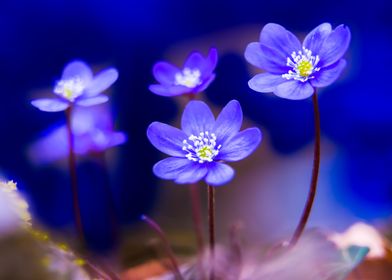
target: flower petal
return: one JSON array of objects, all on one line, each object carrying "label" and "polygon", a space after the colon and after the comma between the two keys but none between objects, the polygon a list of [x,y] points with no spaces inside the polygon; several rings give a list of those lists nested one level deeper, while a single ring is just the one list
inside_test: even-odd
[{"label": "flower petal", "polygon": [[89,84],[91,81],[93,77],[92,71],[88,65],[82,61],[74,61],[68,64],[67,64],[63,71],[61,80],[68,80],[76,78],[74,77],[79,77],[83,82],[85,84]]},{"label": "flower petal", "polygon": [[280,25],[278,24],[270,23],[265,25],[260,34],[260,43],[279,52],[282,56],[288,57],[293,51],[297,51],[301,50],[301,44],[297,37],[289,31]]},{"label": "flower petal", "polygon": [[93,96],[93,97],[77,99],[75,103],[78,105],[82,106],[87,107],[104,103],[108,101],[109,99],[109,97],[105,95],[99,94],[101,95]]},{"label": "flower petal", "polygon": [[284,98],[292,100],[299,100],[308,98],[310,96],[314,93],[314,90],[310,83],[306,82],[303,82],[295,80],[292,80],[278,85],[274,91],[274,94],[282,98]]},{"label": "flower petal", "polygon": [[207,79],[203,81],[201,85],[193,89],[193,93],[197,93],[202,92],[214,81],[216,75],[213,72]]},{"label": "flower petal", "polygon": [[65,101],[63,101],[59,99],[37,99],[37,100],[30,101],[32,105],[42,111],[49,112],[57,112],[62,111],[68,108],[69,107],[69,103]]},{"label": "flower petal", "polygon": [[175,96],[183,94],[192,92],[193,90],[193,88],[189,88],[184,86],[179,85],[169,86],[157,84],[154,84],[149,86],[149,90],[154,93],[161,96]]},{"label": "flower petal", "polygon": [[281,53],[274,49],[268,46],[254,42],[247,45],[245,52],[245,57],[248,62],[257,67],[271,73],[279,74],[286,73],[291,68],[286,65],[287,60],[287,56],[282,55]]},{"label": "flower petal", "polygon": [[197,52],[194,52],[189,55],[184,64],[184,68],[197,69],[199,69],[201,73],[201,78],[203,79],[211,75],[211,74],[215,68],[217,63],[218,57],[217,49],[215,48],[211,48],[206,58],[203,57],[201,53]]},{"label": "flower petal", "polygon": [[205,179],[208,184],[212,186],[219,186],[224,184],[228,182],[233,178],[235,173],[233,169],[234,168],[232,168],[226,164],[218,162],[214,162],[210,164],[208,168],[208,173]]},{"label": "flower petal", "polygon": [[244,130],[240,132],[236,135],[228,140],[222,147],[219,153],[216,157],[215,160],[233,161],[237,161],[242,159],[248,156],[257,148],[261,141],[262,137],[261,131],[257,128],[253,127],[254,128],[249,128]]},{"label": "flower petal", "polygon": [[157,163],[153,166],[153,173],[158,177],[162,179],[172,180],[177,178],[184,169],[188,166],[193,164],[194,163],[185,158],[171,157],[162,160]]},{"label": "flower petal", "polygon": [[311,84],[315,87],[325,87],[331,84],[338,79],[338,78],[345,67],[347,62],[343,59],[340,60],[334,64],[327,67],[323,68],[318,72],[314,79],[311,80]]},{"label": "flower petal", "polygon": [[216,120],[213,130],[217,137],[218,143],[224,143],[228,137],[229,138],[235,134],[240,130],[242,124],[243,116],[242,110],[240,104],[237,100],[232,100],[224,107],[219,115]]},{"label": "flower petal", "polygon": [[186,134],[190,136],[191,134],[195,135],[199,135],[199,133],[207,131],[211,131],[215,123],[215,119],[212,113],[207,104],[201,101],[190,101],[185,108],[182,116],[181,125],[182,129]]},{"label": "flower petal", "polygon": [[258,92],[262,92],[265,93],[269,92],[273,92],[276,87],[282,83],[288,81],[285,79],[281,77],[283,76],[279,75],[275,75],[268,73],[262,73],[254,76],[248,83],[249,87],[254,90]]},{"label": "flower petal", "polygon": [[165,62],[162,61],[155,64],[153,68],[153,74],[156,80],[163,85],[173,85],[175,80],[175,76],[176,74],[181,72],[181,70],[177,67],[169,63]]},{"label": "flower petal", "polygon": [[101,93],[111,86],[118,78],[118,72],[115,68],[111,68],[103,71],[96,75],[86,89],[86,93],[83,95],[88,96],[93,96],[97,95]]},{"label": "flower petal", "polygon": [[351,39],[351,35],[350,31],[348,27],[343,25],[339,25],[335,30],[333,30],[325,40],[321,48],[319,53],[320,61],[318,65],[320,67],[325,67],[330,65],[336,62],[343,57],[344,54],[347,50]]},{"label": "flower petal", "polygon": [[176,128],[166,124],[158,122],[154,122],[147,128],[147,136],[150,141],[158,150],[171,156],[185,157],[185,153],[182,149],[183,145],[183,140],[187,139],[188,137],[184,132]]},{"label": "flower petal", "polygon": [[331,33],[332,29],[331,25],[328,23],[323,23],[318,26],[311,31],[305,38],[303,44],[303,46],[307,49],[311,50],[313,55],[318,55],[321,48],[324,41],[328,36]]},{"label": "flower petal", "polygon": [[186,166],[175,180],[176,183],[181,184],[187,184],[194,183],[204,178],[206,175],[208,171],[207,167],[203,164],[199,164],[197,163],[191,162],[191,164]]}]

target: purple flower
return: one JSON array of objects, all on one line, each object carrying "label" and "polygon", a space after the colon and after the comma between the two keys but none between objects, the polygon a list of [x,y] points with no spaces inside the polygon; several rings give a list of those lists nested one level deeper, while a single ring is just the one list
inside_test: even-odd
[{"label": "purple flower", "polygon": [[155,78],[160,84],[154,84],[149,86],[150,91],[158,95],[165,96],[175,96],[183,94],[195,94],[204,91],[214,79],[215,75],[213,72],[216,66],[218,57],[216,48],[211,48],[206,59],[198,52],[194,52],[189,55],[184,64],[182,69],[179,68],[167,62],[159,62],[154,65],[153,70],[153,74]]},{"label": "purple flower", "polygon": [[245,57],[249,63],[266,71],[266,73],[257,74],[249,82],[249,87],[258,92],[272,92],[276,95],[283,98],[297,100],[304,99],[312,95],[315,88],[328,86],[336,80],[346,65],[346,61],[342,58],[348,48],[351,36],[349,28],[343,25],[339,25],[333,31],[329,23],[323,23],[310,32],[305,38],[302,44],[292,33],[281,26],[277,24],[269,23],[262,30],[260,36],[260,42],[253,42],[248,45],[245,52]]},{"label": "purple flower", "polygon": [[101,72],[94,77],[92,71],[88,65],[81,61],[73,61],[67,65],[63,71],[62,78],[56,84],[54,91],[58,98],[53,99],[36,99],[31,102],[32,105],[43,111],[50,112],[56,112],[65,110],[73,104],[81,106],[90,106],[100,104],[106,102],[109,98],[101,93],[113,84],[118,79],[118,73],[116,69],[112,68],[107,69]]},{"label": "purple flower", "polygon": [[[91,153],[96,153],[103,152],[115,146],[120,145],[126,142],[127,136],[122,132],[114,130],[114,123],[108,107],[105,103],[103,105],[86,108],[75,108],[72,115],[72,129],[75,140],[75,153],[78,155],[87,155]],[[69,143],[67,137],[67,132],[66,125],[62,124],[45,132],[43,136],[31,145],[28,150],[28,155],[31,161],[37,164],[44,164],[63,159],[69,155]]]},{"label": "purple flower", "polygon": [[155,164],[153,168],[154,174],[163,179],[174,180],[177,184],[193,183],[203,179],[209,184],[215,186],[221,185],[226,183],[232,179],[234,175],[234,170],[223,162],[229,162],[241,160],[249,155],[254,151],[261,141],[261,131],[257,128],[249,128],[239,132],[242,122],[243,117],[241,107],[238,101],[232,99],[223,109],[216,120],[208,106],[203,101],[190,101],[186,107],[182,116],[181,124],[182,130],[173,127],[159,122],[154,122],[148,127],[147,134],[150,141],[158,150],[171,156]]}]

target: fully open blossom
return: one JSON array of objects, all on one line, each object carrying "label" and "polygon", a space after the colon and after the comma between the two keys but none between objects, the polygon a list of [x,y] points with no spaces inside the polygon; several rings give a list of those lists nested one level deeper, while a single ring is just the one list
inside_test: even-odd
[{"label": "fully open blossom", "polygon": [[214,79],[215,75],[213,72],[216,66],[218,57],[217,51],[215,48],[211,48],[206,58],[205,58],[198,52],[191,53],[186,60],[182,68],[180,68],[167,62],[162,61],[155,64],[153,68],[153,74],[155,78],[160,84],[156,84],[150,85],[149,88],[154,94],[165,96],[177,96],[177,95],[193,93],[194,94],[205,90]]},{"label": "fully open blossom", "polygon": [[297,37],[283,27],[277,24],[269,23],[262,30],[260,36],[260,41],[251,43],[247,47],[245,53],[245,57],[249,63],[257,67],[266,71],[266,73],[257,74],[249,82],[249,87],[258,92],[272,92],[279,97],[296,100],[304,99],[312,95],[315,88],[328,86],[337,79],[346,65],[346,61],[342,58],[348,48],[351,36],[349,28],[341,24],[333,30],[329,23],[323,23],[309,33],[301,44]]},{"label": "fully open blossom", "polygon": [[223,109],[216,120],[208,106],[203,101],[192,101],[188,103],[183,113],[181,122],[182,130],[176,128],[159,122],[154,122],[148,127],[147,134],[150,141],[158,150],[171,156],[161,161],[154,165],[153,170],[154,174],[163,179],[173,180],[177,183],[181,184],[188,183],[193,183],[203,179],[209,184],[215,186],[221,185],[231,180],[234,175],[234,170],[228,165],[224,163],[241,160],[249,155],[254,151],[261,141],[261,131],[257,128],[250,128],[240,131],[243,116],[240,104],[235,100],[231,100]]},{"label": "fully open blossom", "polygon": [[106,69],[94,76],[89,66],[81,61],[73,61],[67,65],[63,71],[61,79],[55,84],[54,91],[58,98],[47,99],[49,98],[38,99],[31,101],[32,105],[43,111],[50,112],[55,112],[62,111],[68,108],[72,103],[80,106],[90,106],[100,104],[105,102],[109,99],[106,95],[100,94],[105,90],[111,86],[118,78],[118,73],[116,69],[112,68]]}]

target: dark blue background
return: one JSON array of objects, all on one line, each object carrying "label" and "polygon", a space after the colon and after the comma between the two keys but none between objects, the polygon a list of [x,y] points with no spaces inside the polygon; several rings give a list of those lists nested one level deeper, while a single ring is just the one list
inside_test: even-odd
[{"label": "dark blue background", "polygon": [[[392,115],[391,111],[392,97],[390,87],[392,59],[391,8],[388,1],[373,0],[367,3],[358,1],[170,1],[153,0],[133,1],[64,1],[0,1],[0,128],[1,134],[0,167],[6,177],[18,181],[19,185],[32,199],[32,207],[45,224],[56,227],[67,225],[72,221],[71,198],[67,176],[53,167],[33,167],[26,158],[25,151],[28,144],[43,130],[64,118],[62,113],[41,113],[28,104],[31,90],[52,86],[66,63],[75,58],[80,58],[92,64],[109,62],[119,69],[120,77],[114,86],[113,103],[118,120],[118,127],[129,135],[129,142],[122,147],[119,167],[111,180],[120,219],[124,224],[129,224],[154,204],[156,180],[151,173],[151,166],[160,157],[144,137],[146,128],[153,120],[172,121],[178,110],[172,100],[151,94],[146,87],[153,81],[151,66],[160,59],[168,48],[180,41],[242,25],[251,24],[279,23],[291,30],[305,32],[326,21],[335,26],[342,23],[348,25],[352,32],[352,41],[348,57],[347,75],[344,81],[327,89],[320,97],[323,133],[341,148],[341,163],[335,174],[341,183],[336,185],[336,194],[361,217],[369,218],[390,216],[392,205]],[[296,102],[253,94],[247,87],[248,73],[244,59],[237,54],[228,54],[220,58],[216,80],[207,92],[211,101],[221,105],[233,98],[240,100],[248,117],[263,125],[271,135],[274,147],[281,153],[292,153],[312,140],[312,109],[310,101]],[[99,175],[95,163],[84,163],[79,169],[81,175],[83,214],[92,244],[100,249],[110,245],[110,234],[107,228],[107,217],[102,185],[104,175]],[[226,92],[222,96],[216,92]],[[98,176],[87,176],[92,173]]]}]

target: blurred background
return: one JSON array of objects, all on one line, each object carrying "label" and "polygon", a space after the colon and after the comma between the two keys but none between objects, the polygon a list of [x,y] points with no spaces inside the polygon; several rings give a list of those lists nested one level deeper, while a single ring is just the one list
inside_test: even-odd
[{"label": "blurred background", "polygon": [[[163,1],[155,0],[133,1],[62,0],[54,1],[1,0],[0,5],[0,129],[1,133],[0,158],[0,173],[3,178],[16,181],[19,187],[27,196],[34,215],[43,226],[61,232],[68,231],[73,225],[72,205],[66,160],[61,150],[63,139],[54,136],[65,122],[64,113],[43,113],[30,105],[31,99],[49,95],[64,66],[73,59],[83,59],[97,71],[112,66],[119,70],[120,76],[109,92],[110,104],[96,109],[97,119],[92,123],[106,131],[118,132],[116,140],[99,147],[81,147],[78,164],[82,216],[90,247],[100,251],[108,250],[117,244],[110,226],[112,215],[120,225],[125,238],[132,238],[132,227],[143,213],[151,214],[165,227],[180,230],[192,230],[188,193],[184,187],[158,180],[152,173],[152,165],[163,157],[147,140],[146,127],[155,120],[176,125],[184,100],[157,96],[148,91],[148,85],[155,82],[150,69],[157,60],[168,60],[180,66],[190,51],[198,50],[205,54],[212,45],[220,52],[216,80],[200,98],[208,102],[217,112],[231,99],[240,100],[246,119],[245,126],[258,126],[263,130],[264,140],[257,152],[247,159],[233,165],[237,171],[235,180],[217,190],[217,198],[219,234],[224,238],[230,225],[238,222],[242,224],[244,236],[251,239],[271,240],[290,235],[298,220],[306,198],[311,172],[313,141],[313,114],[310,100],[292,101],[254,92],[248,88],[247,82],[256,71],[244,60],[243,53],[247,44],[258,39],[260,30],[268,22],[279,23],[301,37],[322,22],[329,22],[335,27],[342,23],[351,27],[352,41],[347,55],[348,65],[340,80],[320,92],[322,136],[322,159],[319,191],[309,225],[335,230],[343,230],[354,221],[363,220],[388,228],[392,209],[392,97],[389,86],[392,61],[391,4],[388,0],[374,0],[370,2],[346,1]],[[108,187],[113,195],[115,213],[111,212],[107,193]],[[200,184],[201,194],[204,199],[205,187]]]}]

